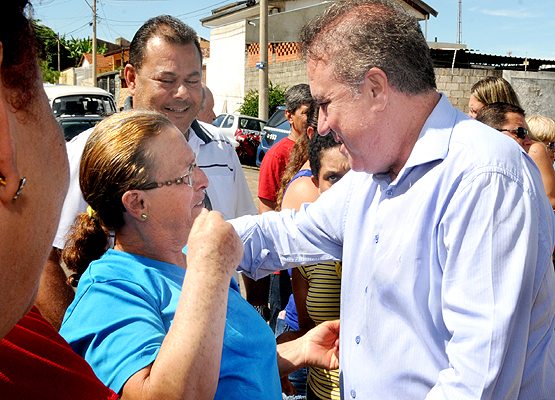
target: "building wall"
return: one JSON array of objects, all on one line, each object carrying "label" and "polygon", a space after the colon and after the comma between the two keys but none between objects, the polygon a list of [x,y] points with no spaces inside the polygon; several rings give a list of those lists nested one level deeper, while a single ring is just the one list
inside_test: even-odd
[{"label": "building wall", "polygon": [[478,81],[487,76],[497,76],[505,78],[513,87],[518,96],[522,106],[528,115],[540,114],[555,119],[555,77],[555,72],[527,72],[521,71],[481,69],[435,68],[438,91],[443,92],[457,109],[467,113],[471,87]]},{"label": "building wall", "polygon": [[[435,68],[437,89],[446,95],[454,107],[465,113],[468,113],[468,102],[472,86],[481,79],[487,76],[496,76],[503,77],[512,84],[527,115],[539,114],[555,119],[555,72],[537,72],[507,71],[488,69]],[[268,53],[273,56],[273,62],[269,62],[269,78],[272,83],[288,87],[300,83],[308,83],[305,62],[300,59],[283,62],[276,62],[276,53]],[[258,90],[258,70],[252,66],[252,61],[250,56],[246,57],[245,91]]]},{"label": "building wall", "polygon": [[468,114],[468,101],[470,97],[470,91],[473,85],[481,79],[487,76],[502,76],[502,71],[487,69],[435,68],[437,91],[444,93],[454,107]]},{"label": "building wall", "polygon": [[555,72],[535,72],[513,71],[504,71],[503,77],[511,83],[518,95],[522,106],[525,110],[528,116],[535,115],[542,115],[550,118],[555,119]]},{"label": "building wall", "polygon": [[210,52],[212,56],[207,62],[206,73],[206,83],[213,93],[215,100],[215,105],[214,110],[216,114],[223,112],[235,112],[242,103],[245,95],[245,57],[238,57],[238,55],[245,54],[245,49],[246,21],[240,21],[231,24],[211,29],[210,38]]}]

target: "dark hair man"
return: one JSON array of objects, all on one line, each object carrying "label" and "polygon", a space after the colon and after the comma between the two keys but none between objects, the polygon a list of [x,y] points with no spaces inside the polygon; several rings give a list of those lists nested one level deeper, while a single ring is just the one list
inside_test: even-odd
[{"label": "dark hair man", "polygon": [[259,202],[259,213],[276,209],[276,194],[279,188],[282,175],[289,160],[290,151],[296,140],[305,131],[307,124],[307,113],[313,102],[308,84],[298,84],[288,89],[285,95],[286,109],[285,116],[291,125],[291,131],[289,135],[273,145],[265,155],[260,167],[258,192]]},{"label": "dark hair man", "polygon": [[[130,92],[133,97],[132,108],[158,111],[164,114],[182,131],[196,155],[199,167],[207,174],[210,184],[206,191],[205,207],[221,212],[225,219],[256,213],[256,209],[241,166],[234,148],[218,129],[210,124],[200,123],[195,119],[201,109],[203,101],[202,72],[202,55],[197,36],[194,30],[176,18],[163,15],[148,20],[136,33],[130,45],[130,61],[125,67],[125,76]],[[87,206],[82,197],[79,187],[79,165],[82,152],[91,129],[80,134],[67,145],[70,168],[70,184],[50,259],[51,263],[55,264],[59,262],[58,250],[64,247],[66,236],[77,214],[86,210]],[[62,318],[71,298],[69,302],[60,308]]]},{"label": "dark hair man", "polygon": [[527,153],[533,142],[529,135],[526,127],[525,112],[521,107],[507,103],[499,102],[484,105],[476,115],[477,120],[497,130],[514,139]]},{"label": "dark hair man", "polygon": [[446,97],[436,92],[432,61],[418,22],[397,4],[386,0],[339,0],[303,28],[301,35],[311,92],[320,106],[318,133],[334,135],[353,170],[312,204],[297,213],[282,211],[232,221],[245,242],[245,254],[240,267],[256,279],[277,269],[330,260],[343,260],[341,307],[340,360],[342,399],[500,398],[531,399],[552,397],[555,387],[555,341],[555,273],[552,262],[555,218],[543,190],[541,176],[531,160],[518,146],[508,146],[502,135],[490,135],[489,128],[451,107]]}]

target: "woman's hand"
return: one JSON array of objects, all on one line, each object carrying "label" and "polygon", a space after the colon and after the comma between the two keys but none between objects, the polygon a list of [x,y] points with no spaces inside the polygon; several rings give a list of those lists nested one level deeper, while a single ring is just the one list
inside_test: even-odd
[{"label": "woman's hand", "polygon": [[187,261],[188,267],[201,268],[210,271],[219,271],[227,276],[231,276],[238,266],[243,256],[243,245],[239,237],[231,225],[225,221],[219,212],[204,209],[201,213],[195,220],[191,229],[188,241]]}]

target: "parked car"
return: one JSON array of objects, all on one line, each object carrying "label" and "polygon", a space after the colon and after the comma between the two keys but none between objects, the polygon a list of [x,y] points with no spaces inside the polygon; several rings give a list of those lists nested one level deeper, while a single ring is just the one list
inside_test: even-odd
[{"label": "parked car", "polygon": [[66,141],[70,140],[75,136],[87,129],[94,126],[103,119],[108,116],[114,114],[117,110],[113,96],[108,92],[100,88],[92,87],[55,84],[49,84],[45,83],[44,88],[49,100],[54,116],[62,128]]},{"label": "parked car", "polygon": [[285,106],[278,106],[276,111],[270,118],[264,128],[261,137],[260,144],[257,150],[256,165],[259,167],[265,154],[272,146],[290,134],[291,127],[285,116]]},{"label": "parked car", "polygon": [[236,136],[250,133],[260,135],[266,123],[266,121],[256,118],[248,116],[236,114],[222,113],[212,122],[213,125],[219,128],[222,132],[231,142],[237,150],[238,144]]}]

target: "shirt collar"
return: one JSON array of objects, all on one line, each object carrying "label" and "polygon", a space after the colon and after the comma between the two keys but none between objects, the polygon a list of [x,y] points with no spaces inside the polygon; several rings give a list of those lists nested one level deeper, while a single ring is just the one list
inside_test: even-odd
[{"label": "shirt collar", "polygon": [[442,160],[447,156],[452,132],[456,121],[457,110],[453,108],[444,94],[441,94],[440,100],[428,118],[421,131],[418,139],[403,169],[407,169],[419,165],[438,160]]},{"label": "shirt collar", "polygon": [[[452,106],[444,94],[441,94],[441,98],[426,121],[423,127],[407,161],[400,172],[394,183],[398,183],[406,171],[410,171],[413,167],[438,160],[442,160],[447,156],[452,132],[456,121],[457,111]],[[385,187],[392,183],[388,172],[387,173],[374,174],[373,178],[380,186]]]}]

